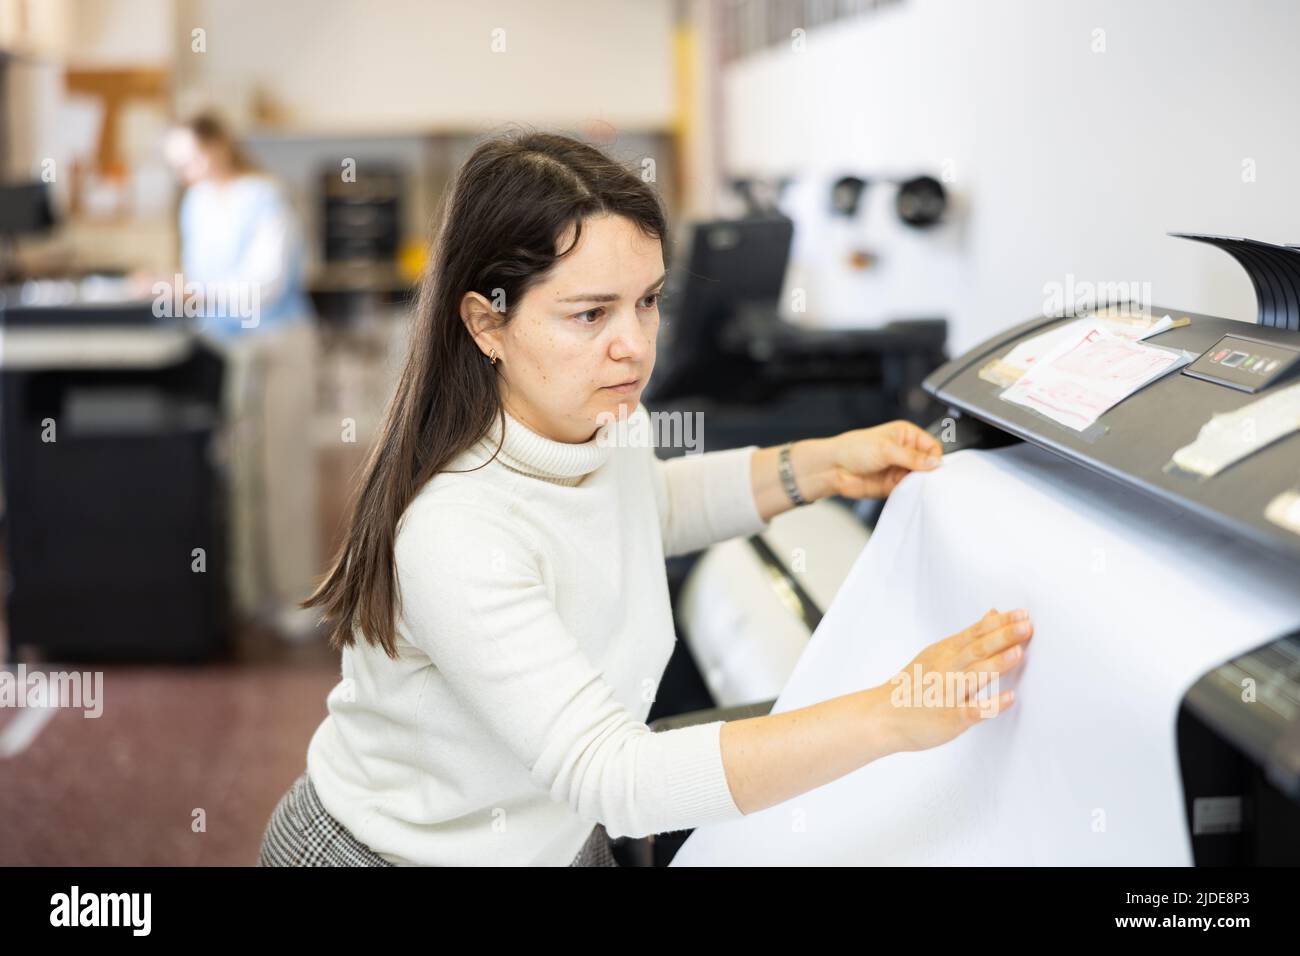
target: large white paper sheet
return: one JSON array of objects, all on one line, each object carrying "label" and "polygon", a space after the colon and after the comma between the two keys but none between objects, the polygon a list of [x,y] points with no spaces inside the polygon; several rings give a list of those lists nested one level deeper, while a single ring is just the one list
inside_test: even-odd
[{"label": "large white paper sheet", "polygon": [[990,608],[1029,607],[1036,626],[1021,673],[1002,683],[1018,690],[1016,706],[941,748],[887,757],[812,792],[738,820],[700,828],[685,842],[673,865],[1191,864],[1175,741],[1175,716],[1184,691],[1209,668],[1300,625],[1300,593],[1293,569],[1186,514],[1030,445],[953,453],[936,472],[913,474],[894,491],[878,525],[775,704],[778,713],[885,682],[924,646],[972,624]]}]

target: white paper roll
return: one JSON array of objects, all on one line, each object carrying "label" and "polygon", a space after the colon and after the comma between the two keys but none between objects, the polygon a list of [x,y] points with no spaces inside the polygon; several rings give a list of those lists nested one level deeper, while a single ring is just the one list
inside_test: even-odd
[{"label": "white paper roll", "polygon": [[1019,445],[999,450],[954,452],[935,473],[911,475],[894,491],[877,527],[776,703],[777,713],[886,682],[926,645],[973,624],[989,609],[1029,608],[1036,628],[1022,670],[1002,683],[1018,690],[1016,706],[939,749],[889,756],[815,791],[742,819],[699,829],[684,844],[673,865],[848,864],[917,865],[1024,864],[1188,865],[1192,862],[1176,752],[1175,717],[1184,692],[1204,671],[1300,626],[1300,594],[1295,569],[1185,513],[1034,447]]}]

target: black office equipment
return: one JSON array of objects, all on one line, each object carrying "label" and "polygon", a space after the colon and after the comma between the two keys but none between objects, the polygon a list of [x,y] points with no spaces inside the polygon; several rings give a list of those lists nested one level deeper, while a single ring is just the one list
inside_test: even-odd
[{"label": "black office equipment", "polygon": [[342,263],[357,264],[391,263],[395,260],[400,242],[402,223],[401,197],[404,189],[403,175],[400,168],[391,164],[366,162],[355,170],[355,176],[345,180],[337,166],[325,168],[320,175],[323,260],[330,264]]},{"label": "black office equipment", "polygon": [[56,222],[46,183],[37,181],[0,185],[0,235],[17,235],[43,232],[52,227]]},{"label": "black office equipment", "polygon": [[223,361],[207,344],[181,329],[157,327],[146,303],[136,307],[139,314],[120,325],[72,326],[59,322],[55,309],[0,310],[7,345],[0,371],[0,457],[6,501],[5,533],[9,572],[7,603],[10,647],[18,659],[32,653],[45,661],[200,661],[223,655],[230,633],[224,471],[218,449]]},{"label": "black office equipment", "polygon": [[[955,439],[946,448],[989,447],[1028,440],[1074,463],[1177,506],[1237,538],[1254,543],[1300,573],[1300,534],[1267,518],[1269,503],[1300,480],[1300,431],[1284,436],[1207,480],[1165,468],[1174,452],[1192,441],[1213,414],[1229,412],[1296,382],[1300,364],[1287,358],[1300,349],[1300,326],[1292,322],[1295,285],[1286,277],[1300,259],[1292,249],[1245,240],[1192,237],[1215,242],[1245,265],[1260,296],[1257,325],[1153,306],[1152,316],[1188,317],[1189,324],[1157,334],[1151,343],[1188,351],[1200,357],[1179,374],[1167,374],[1107,411],[1099,418],[1100,434],[1082,434],[999,397],[1003,388],[978,374],[989,360],[1006,356],[1019,342],[1073,319],[1039,317],[1000,333],[939,368],[923,382],[925,390],[948,408],[948,414],[932,422],[932,433]],[[1300,637],[1287,634],[1204,675],[1185,695],[1178,723],[1178,738],[1194,857],[1199,864],[1300,862]],[[1205,373],[1226,347],[1266,361],[1255,391],[1243,390],[1234,372]],[[1250,675],[1269,697],[1269,706],[1254,706],[1242,699],[1241,675]]]},{"label": "black office equipment", "polygon": [[1199,865],[1296,865],[1300,860],[1300,636],[1300,631],[1244,654],[1207,673],[1188,690],[1178,717],[1177,731],[1187,817],[1191,833],[1194,858]]},{"label": "black office equipment", "polygon": [[17,236],[45,232],[55,224],[56,220],[46,184],[41,181],[0,184],[0,283],[7,281],[16,270],[11,262],[14,258],[13,250]]},{"label": "black office equipment", "polygon": [[751,310],[775,312],[781,293],[793,236],[793,223],[784,216],[704,222],[693,225],[686,262],[672,270],[665,300],[668,346],[647,392],[656,401],[703,394],[740,385],[749,375],[742,363],[727,361],[721,341],[727,322]]},{"label": "black office equipment", "polygon": [[816,328],[785,322],[778,314],[794,225],[782,216],[698,223],[692,234],[684,267],[674,267],[664,309],[667,343],[645,395],[646,406],[659,410],[681,407],[704,414],[709,424],[709,448],[723,448],[821,436],[901,417],[924,423],[934,407],[919,387],[923,376],[946,359],[946,320],[925,318],[896,321],[875,329]]},{"label": "black office equipment", "polygon": [[6,304],[0,293],[0,317],[7,329],[68,329],[72,335],[78,330],[95,328],[106,329],[140,327],[174,328],[187,325],[197,327],[197,323],[182,317],[178,318],[154,316],[151,302],[134,301],[93,303],[77,302],[56,306]]}]

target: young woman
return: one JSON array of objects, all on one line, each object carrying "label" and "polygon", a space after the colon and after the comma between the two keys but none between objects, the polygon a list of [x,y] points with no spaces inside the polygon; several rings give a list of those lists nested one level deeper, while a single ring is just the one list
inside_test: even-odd
[{"label": "young woman", "polygon": [[[644,722],[675,641],[663,557],[761,531],[793,502],[779,471],[781,448],[723,450],[661,462],[645,442],[618,441],[645,412],[638,396],[653,371],[666,235],[665,218],[653,189],[593,147],[553,134],[502,137],[480,146],[461,169],[447,205],[418,311],[411,350],[380,440],[368,462],[345,545],[310,604],[322,607],[342,654],[343,679],[328,697],[329,714],[310,741],[306,771],[276,806],[259,856],[262,865],[551,865],[611,863],[608,839],[694,827],[751,813],[827,783],[885,754],[939,745],[971,726],[980,710],[972,696],[927,708],[894,708],[886,684],[787,713],[652,733]],[[793,443],[795,497],[884,496],[908,473],[938,465],[940,443],[907,422]],[[970,628],[927,649],[914,661],[928,671],[1000,673],[1016,666],[1030,627],[1023,614],[991,612]]]},{"label": "young woman", "polygon": [[232,484],[234,593],[243,611],[266,621],[290,639],[314,635],[313,614],[298,606],[313,590],[319,570],[316,501],[316,465],[312,423],[316,393],[317,341],[313,311],[301,286],[303,250],[297,219],[276,182],[251,161],[222,121],[206,113],[171,129],[164,144],[167,158],[186,189],[179,208],[182,270],[185,287],[203,292],[202,330],[227,358],[226,408],[235,435]]}]

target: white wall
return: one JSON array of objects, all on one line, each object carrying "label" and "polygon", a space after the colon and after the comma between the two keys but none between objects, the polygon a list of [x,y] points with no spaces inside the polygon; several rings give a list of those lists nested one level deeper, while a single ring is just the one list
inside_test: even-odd
[{"label": "white wall", "polygon": [[[862,314],[921,312],[947,305],[956,349],[1042,311],[1045,283],[1149,281],[1154,303],[1254,321],[1254,294],[1242,270],[1222,252],[1163,235],[1172,230],[1244,235],[1279,242],[1300,242],[1300,56],[1300,5],[1290,0],[979,0],[906,0],[899,7],[809,32],[803,53],[781,48],[735,64],[726,72],[724,150],[728,170],[772,173],[950,169],[953,189],[970,211],[964,226],[889,262],[850,292],[862,301]],[[1255,162],[1256,180],[1243,182],[1243,160]],[[1104,30],[1105,52],[1093,52],[1096,28]]]},{"label": "white wall", "polygon": [[70,67],[81,69],[165,67],[172,61],[174,52],[174,0],[72,0],[69,10],[72,27],[69,31],[65,58]]},{"label": "white wall", "polygon": [[0,110],[6,118],[7,126],[3,134],[7,155],[0,156],[0,178],[30,179],[41,176],[43,159],[56,155],[59,139],[57,108],[63,97],[63,75],[60,65],[52,59],[33,57],[17,57],[5,63],[5,101]]},{"label": "white wall", "polygon": [[[556,0],[186,0],[179,17],[178,32],[187,36],[194,27],[205,30],[206,52],[186,55],[180,71],[189,87],[238,118],[254,86],[262,82],[287,109],[294,125],[341,130],[393,131],[441,125],[479,127],[517,120],[540,126],[602,120],[626,127],[659,128],[672,116],[671,0],[639,0],[616,3]],[[494,30],[503,30],[505,52],[493,52]]]}]

